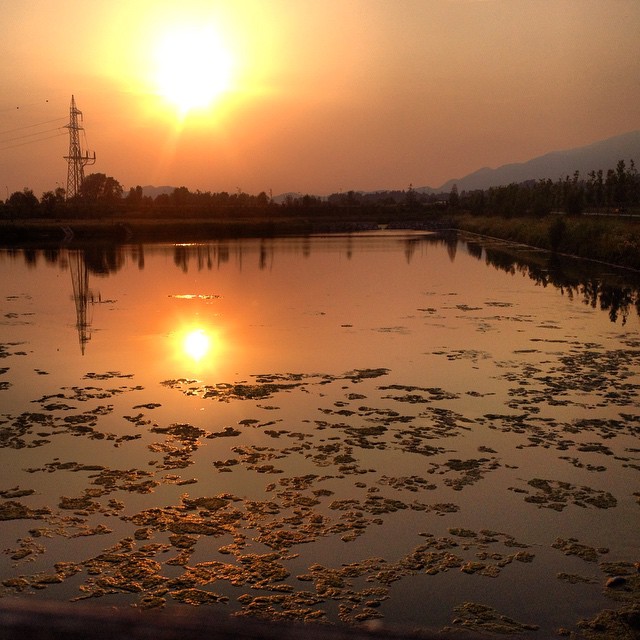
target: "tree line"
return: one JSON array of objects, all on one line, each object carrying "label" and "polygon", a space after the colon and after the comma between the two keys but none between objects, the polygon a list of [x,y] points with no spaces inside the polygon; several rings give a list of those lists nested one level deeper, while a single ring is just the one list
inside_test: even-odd
[{"label": "tree line", "polygon": [[216,216],[232,215],[240,211],[252,211],[270,215],[280,211],[289,214],[340,211],[357,212],[407,212],[411,214],[445,211],[465,210],[478,215],[498,215],[509,217],[530,215],[543,216],[555,211],[573,214],[588,212],[621,212],[640,209],[640,176],[633,161],[620,160],[614,169],[591,171],[583,178],[578,171],[557,180],[533,180],[485,189],[459,192],[455,184],[449,193],[428,193],[409,187],[405,190],[334,193],[325,198],[311,195],[287,195],[277,203],[263,191],[255,196],[239,191],[233,193],[192,191],[183,186],[153,197],[144,194],[142,186],[132,187],[126,194],[118,180],[103,173],[92,173],[85,177],[76,196],[68,200],[62,187],[43,193],[40,199],[28,188],[13,193],[0,206],[0,219],[89,217],[99,218],[119,214],[155,217]]},{"label": "tree line", "polygon": [[507,217],[528,215],[543,216],[555,211],[574,215],[586,212],[619,213],[640,208],[640,176],[633,160],[627,165],[624,160],[619,160],[615,169],[591,171],[585,177],[581,177],[578,171],[555,181],[548,179],[531,181],[458,194],[454,188],[450,195],[450,201],[453,205],[478,214],[501,215]]}]

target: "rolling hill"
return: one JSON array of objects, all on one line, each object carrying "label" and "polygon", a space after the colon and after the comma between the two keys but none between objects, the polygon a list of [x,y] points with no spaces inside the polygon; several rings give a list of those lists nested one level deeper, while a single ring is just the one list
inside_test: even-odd
[{"label": "rolling hill", "polygon": [[438,188],[425,187],[416,190],[423,192],[448,193],[455,183],[460,192],[534,180],[550,178],[555,181],[569,175],[573,175],[577,169],[584,178],[590,171],[603,169],[605,173],[609,169],[615,167],[619,160],[624,160],[628,164],[631,159],[640,167],[640,129],[610,138],[582,147],[566,150],[551,152],[522,163],[507,164],[494,169],[485,167],[463,177],[449,180]]}]

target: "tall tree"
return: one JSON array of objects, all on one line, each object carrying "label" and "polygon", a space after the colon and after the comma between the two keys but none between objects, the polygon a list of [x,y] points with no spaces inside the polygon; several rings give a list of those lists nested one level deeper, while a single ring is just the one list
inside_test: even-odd
[{"label": "tall tree", "polygon": [[92,202],[96,202],[100,201],[114,203],[122,198],[123,188],[115,178],[107,176],[103,173],[94,173],[86,176],[81,184],[79,192],[82,199]]},{"label": "tall tree", "polygon": [[21,217],[34,217],[38,210],[38,200],[31,189],[25,187],[22,191],[18,191],[11,194],[7,201],[7,203],[12,219],[14,216]]}]

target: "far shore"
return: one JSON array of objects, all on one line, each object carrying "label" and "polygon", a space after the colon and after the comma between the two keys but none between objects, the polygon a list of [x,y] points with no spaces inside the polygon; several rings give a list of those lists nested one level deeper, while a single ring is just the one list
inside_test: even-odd
[{"label": "far shore", "polygon": [[288,236],[321,233],[345,233],[377,229],[458,230],[520,243],[557,253],[595,260],[626,268],[640,271],[640,218],[554,215],[535,217],[476,216],[465,212],[449,210],[437,214],[408,211],[400,215],[341,211],[333,215],[309,215],[245,216],[230,218],[161,218],[112,216],[99,219],[44,219],[0,220],[0,246],[17,248],[83,244],[88,242],[131,243],[166,242],[202,242],[227,238]]},{"label": "far shore", "polygon": [[406,229],[440,229],[452,226],[451,219],[415,216],[400,216],[392,220],[379,215],[327,215],[293,216],[281,215],[267,217],[261,215],[226,218],[215,217],[171,218],[128,217],[116,216],[97,219],[28,219],[12,221],[0,220],[0,246],[36,245],[40,243],[66,243],[88,241],[99,241],[133,243],[148,242],[197,242],[224,238],[263,237],[353,232],[390,227]]}]

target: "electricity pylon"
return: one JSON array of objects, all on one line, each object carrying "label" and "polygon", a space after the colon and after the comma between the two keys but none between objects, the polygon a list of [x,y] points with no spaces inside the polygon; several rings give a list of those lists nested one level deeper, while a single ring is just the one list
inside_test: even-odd
[{"label": "electricity pylon", "polygon": [[72,94],[70,108],[70,122],[65,127],[69,129],[69,155],[64,157],[68,163],[66,199],[74,198],[79,192],[82,183],[84,179],[84,167],[95,163],[96,160],[95,151],[91,157],[88,151],[82,152],[80,144],[80,137],[79,132],[84,128],[78,123],[82,121],[82,113],[76,106],[74,97]]}]

